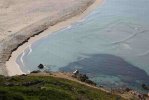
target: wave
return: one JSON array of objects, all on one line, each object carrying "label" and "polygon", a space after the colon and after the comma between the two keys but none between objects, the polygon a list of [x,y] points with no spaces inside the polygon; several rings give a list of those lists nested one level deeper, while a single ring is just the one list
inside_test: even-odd
[{"label": "wave", "polygon": [[57,32],[61,32],[66,30],[72,28],[72,25],[70,25],[64,28]]},{"label": "wave", "polygon": [[[74,24],[70,25],[60,30],[60,31],[64,31],[68,29],[71,29],[73,25]],[[75,23],[73,24],[80,23],[81,23],[85,21],[85,17],[84,19],[79,20]]]},{"label": "wave", "polygon": [[136,36],[138,33],[135,33],[131,35],[126,38],[119,41],[112,42],[111,44],[117,44],[122,43]]},{"label": "wave", "polygon": [[138,54],[138,56],[144,56],[149,54],[149,50],[141,54]]},{"label": "wave", "polygon": [[81,23],[85,21],[87,19],[84,18],[83,19],[76,21],[80,23]]},{"label": "wave", "polygon": [[28,48],[29,48],[29,51],[27,55],[30,55],[32,52],[32,48],[30,44]]},{"label": "wave", "polygon": [[72,25],[69,25],[69,26],[65,28],[68,29],[72,28]]},{"label": "wave", "polygon": [[24,63],[23,58],[25,54],[25,51],[23,51],[22,56],[21,54],[20,60],[23,66],[24,66]]},{"label": "wave", "polygon": [[115,45],[113,44],[119,44],[127,41],[133,38],[139,34],[142,33],[146,32],[146,30],[144,30],[140,32],[137,32],[127,37],[126,38],[119,41],[116,41],[109,44]]},{"label": "wave", "polygon": [[30,73],[32,71],[29,70],[26,72]]}]

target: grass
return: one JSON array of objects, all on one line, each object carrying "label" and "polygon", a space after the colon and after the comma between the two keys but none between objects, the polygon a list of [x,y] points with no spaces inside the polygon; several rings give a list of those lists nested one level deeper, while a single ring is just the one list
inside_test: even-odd
[{"label": "grass", "polygon": [[[29,76],[21,76],[9,77],[11,78],[0,76],[0,100],[124,100],[124,99],[116,95],[110,94],[105,92],[98,89],[96,89],[80,84],[76,82],[65,79],[51,77],[51,76]],[[31,84],[28,86],[24,85],[24,83],[35,82],[37,81],[41,81],[40,82],[32,84]],[[8,83],[12,83],[16,85],[9,85],[8,87]]]}]

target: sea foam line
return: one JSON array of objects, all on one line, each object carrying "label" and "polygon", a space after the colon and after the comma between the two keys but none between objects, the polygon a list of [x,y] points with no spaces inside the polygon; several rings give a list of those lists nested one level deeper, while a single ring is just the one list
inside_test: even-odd
[{"label": "sea foam line", "polygon": [[70,25],[65,29],[69,29],[72,28],[72,25]]},{"label": "sea foam line", "polygon": [[72,25],[70,25],[60,30],[61,32],[66,30],[72,28]]},{"label": "sea foam line", "polygon": [[143,31],[139,32],[138,32],[131,35],[124,39],[119,41],[113,42],[110,44],[118,44],[129,40],[133,38],[139,34],[142,33],[146,32],[146,30]]},{"label": "sea foam line", "polygon": [[30,55],[32,52],[32,46],[30,44],[28,48],[29,48],[29,51],[27,55]]},{"label": "sea foam line", "polygon": [[84,18],[83,19],[76,21],[80,23],[81,23],[85,21],[87,19]]},{"label": "sea foam line", "polygon": [[25,54],[24,50],[20,58],[20,60],[23,66],[24,66],[24,63],[23,58]]},{"label": "sea foam line", "polygon": [[139,56],[144,56],[149,54],[149,50],[143,53],[138,55]]}]

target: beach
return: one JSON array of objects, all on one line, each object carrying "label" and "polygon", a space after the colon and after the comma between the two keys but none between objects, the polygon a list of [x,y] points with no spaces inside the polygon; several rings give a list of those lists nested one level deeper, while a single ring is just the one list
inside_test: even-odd
[{"label": "beach", "polygon": [[[16,62],[17,57],[29,46],[36,41],[54,32],[67,27],[71,24],[77,21],[82,19],[98,5],[103,1],[101,0],[95,0],[97,1],[91,0],[79,0],[75,1],[71,0],[65,0],[61,5],[61,7],[65,6],[64,7],[65,8],[58,8],[60,5],[56,4],[60,1],[53,1],[51,0],[48,2],[53,3],[56,5],[51,11],[50,14],[45,12],[45,16],[43,16],[39,18],[35,18],[37,20],[32,20],[30,24],[29,22],[31,21],[24,20],[25,23],[29,23],[27,24],[23,24],[21,27],[21,24],[18,24],[18,28],[17,26],[15,26],[11,29],[13,30],[9,30],[9,36],[8,33],[3,35],[2,33],[5,33],[2,31],[0,32],[2,37],[0,39],[1,40],[0,47],[1,45],[0,54],[0,66],[1,64],[0,70],[0,74],[4,75],[8,75],[10,76],[23,74]],[[37,10],[42,12],[43,8],[44,6],[48,12],[47,7],[49,6],[47,5],[43,5],[46,0],[41,4],[43,4],[40,10],[39,9]],[[8,3],[6,7],[0,7],[4,9],[9,9],[8,5]],[[39,4],[42,2],[37,1],[37,4]],[[56,11],[57,12],[53,12],[55,11],[54,9],[58,9]],[[35,11],[38,9],[36,8],[33,10]],[[67,8],[66,5],[70,4],[69,5]],[[33,17],[34,18],[34,16],[30,16],[31,18]],[[42,14],[40,13],[38,12],[38,14]],[[19,22],[21,21],[16,20]],[[3,16],[5,15],[4,13]],[[12,24],[13,26],[13,21]],[[16,1],[18,0],[14,0]],[[35,16],[36,17],[36,13]]]}]

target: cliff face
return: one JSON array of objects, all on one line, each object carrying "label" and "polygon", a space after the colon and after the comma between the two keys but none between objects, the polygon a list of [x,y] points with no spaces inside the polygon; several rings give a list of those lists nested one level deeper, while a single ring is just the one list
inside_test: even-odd
[{"label": "cliff face", "polygon": [[87,9],[90,5],[94,3],[95,0],[47,0],[1,0],[0,3],[0,11],[1,9],[0,16],[0,74],[4,75],[8,75],[5,67],[5,63],[10,57],[12,52],[18,48],[19,46],[28,41],[28,39],[29,39],[35,35],[42,33],[43,31],[56,24],[72,17],[80,14]]}]

